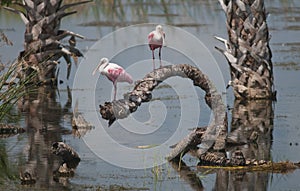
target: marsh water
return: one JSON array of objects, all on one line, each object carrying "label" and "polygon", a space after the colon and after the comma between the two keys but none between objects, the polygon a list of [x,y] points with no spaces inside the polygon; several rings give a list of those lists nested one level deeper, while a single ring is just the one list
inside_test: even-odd
[{"label": "marsh water", "polygon": [[[273,190],[300,190],[299,170],[284,173],[266,172],[232,172],[224,170],[208,170],[197,167],[198,160],[187,153],[178,172],[178,163],[164,163],[158,166],[161,156],[146,156],[152,158],[153,165],[145,164],[145,168],[130,168],[131,161],[135,161],[135,155],[129,156],[116,150],[113,144],[106,142],[100,132],[105,133],[116,142],[128,148],[135,148],[142,145],[162,145],[177,131],[181,122],[180,131],[184,137],[194,126],[205,126],[209,123],[210,111],[206,105],[201,90],[194,89],[192,83],[186,79],[175,78],[161,84],[153,93],[153,101],[144,104],[134,113],[129,121],[119,120],[109,127],[97,112],[99,104],[112,100],[112,85],[104,76],[92,76],[91,73],[99,61],[98,57],[106,56],[120,64],[130,72],[135,80],[141,79],[146,73],[152,70],[151,53],[146,44],[147,36],[143,33],[158,23],[166,26],[167,47],[163,49],[162,55],[165,64],[187,63],[194,64],[189,56],[184,57],[184,51],[191,51],[195,50],[182,42],[177,49],[172,47],[184,37],[179,35],[186,34],[199,39],[200,63],[195,64],[212,75],[221,76],[217,84],[228,106],[229,122],[229,130],[232,136],[241,138],[255,128],[260,134],[257,145],[248,144],[227,150],[228,154],[235,149],[241,149],[247,157],[276,161],[300,162],[299,128],[300,70],[300,1],[266,0],[265,5],[269,13],[268,24],[271,36],[270,46],[273,53],[274,76],[277,93],[277,102],[262,102],[240,103],[234,100],[231,89],[226,90],[225,87],[230,78],[228,66],[225,59],[214,47],[223,47],[213,36],[227,37],[224,14],[217,0],[213,1],[134,1],[116,1],[113,9],[110,1],[96,1],[89,5],[80,7],[77,14],[63,19],[61,27],[85,36],[85,39],[77,41],[77,46],[85,54],[85,58],[79,58],[80,65],[72,68],[71,79],[66,79],[66,67],[61,60],[59,79],[62,83],[55,89],[42,86],[34,96],[21,100],[13,110],[19,116],[10,123],[22,126],[27,131],[22,134],[0,139],[1,156],[0,175],[0,190]],[[0,8],[0,28],[15,45],[0,47],[1,63],[9,63],[15,60],[22,48],[25,26],[19,17]],[[59,159],[50,152],[51,143],[61,140],[73,147],[82,159],[73,177],[53,178],[53,172],[57,167]],[[71,121],[76,102],[78,102],[78,112],[82,113],[86,120],[93,124],[94,128],[77,131],[72,129]],[[37,181],[35,185],[20,185],[19,173],[30,169]],[[128,26],[137,27],[141,31],[137,34],[129,34],[122,39],[114,38],[122,33],[122,28]],[[125,39],[129,41],[141,40],[139,45],[121,49],[117,43]],[[134,85],[120,84],[118,88],[118,98],[132,89]],[[136,129],[124,129],[124,124],[132,124]],[[210,61],[211,57],[215,59],[217,65]],[[173,34],[171,30],[178,31]],[[187,117],[183,113],[188,113]]]}]

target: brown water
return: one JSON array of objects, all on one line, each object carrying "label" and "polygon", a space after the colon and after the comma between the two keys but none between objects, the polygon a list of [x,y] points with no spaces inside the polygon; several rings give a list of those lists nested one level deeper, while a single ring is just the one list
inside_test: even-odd
[{"label": "brown water", "polygon": [[[71,123],[72,113],[76,99],[71,97],[83,91],[87,93],[93,91],[83,76],[81,81],[87,85],[85,89],[74,89],[68,92],[67,85],[72,89],[73,80],[66,81],[65,65],[62,65],[60,79],[65,82],[59,86],[58,91],[46,89],[40,89],[36,97],[32,96],[30,100],[39,100],[39,102],[19,104],[15,110],[21,115],[15,123],[20,125],[26,129],[26,133],[12,137],[0,139],[1,156],[0,175],[0,190],[94,190],[99,189],[118,190],[242,190],[299,190],[299,170],[285,174],[254,172],[237,173],[220,170],[216,171],[210,171],[196,168],[198,160],[188,155],[183,158],[186,165],[182,164],[182,169],[179,173],[177,164],[167,163],[157,167],[141,169],[129,169],[116,166],[95,155],[86,143],[88,138],[99,131],[99,127],[85,132],[81,130],[80,137],[72,130]],[[276,103],[260,104],[253,105],[253,114],[244,114],[250,123],[256,121],[262,133],[258,145],[247,145],[240,147],[247,156],[261,159],[277,161],[289,160],[295,162],[300,161],[299,130],[299,110],[300,86],[299,82],[300,38],[300,1],[295,1],[266,0],[266,7],[269,13],[268,24],[272,38],[270,43],[273,54],[275,85],[278,94]],[[123,6],[117,6],[114,11],[108,6],[99,2],[89,7],[83,7],[78,14],[63,20],[62,27],[86,36],[85,40],[78,40],[78,47],[85,53],[92,51],[102,51],[92,49],[93,45],[107,34],[128,25],[140,23],[159,23],[177,26],[194,35],[203,42],[216,60],[226,83],[229,79],[229,71],[224,57],[215,50],[214,46],[222,46],[212,37],[216,35],[226,37],[225,17],[217,1],[179,1],[174,0],[167,3],[156,1],[142,4],[137,1],[123,1]],[[150,128],[162,127],[146,136],[140,135],[124,130],[121,121],[107,129],[105,120],[99,119],[105,130],[114,140],[121,144],[133,148],[139,145],[160,144],[173,135],[180,120],[182,108],[180,101],[184,100],[192,104],[198,102],[201,111],[191,107],[189,112],[194,113],[200,112],[199,126],[207,125],[210,113],[202,98],[204,94],[199,90],[195,90],[200,99],[195,98],[188,93],[178,96],[178,92],[169,86],[172,82],[167,82],[154,91],[153,95],[154,101],[148,104],[143,104],[133,117]],[[1,61],[5,63],[14,60],[22,48],[24,26],[20,19],[12,14],[0,9],[0,27],[15,45],[11,47],[0,47]],[[56,141],[63,141],[72,146],[78,153],[82,159],[76,170],[74,177],[53,179],[52,174],[58,164],[58,159],[50,153],[49,149],[51,144]],[[96,107],[88,107],[88,97],[79,97],[79,112],[87,114],[95,112],[99,105],[110,99],[112,87],[111,83],[103,77],[100,77],[96,88],[95,99]],[[131,48],[116,55],[114,61],[120,63],[129,70],[134,71],[130,66],[134,63],[139,66],[138,59],[151,59],[151,54],[145,45]],[[19,185],[19,171],[32,170],[37,178],[37,184],[30,186]],[[175,49],[166,48],[163,52],[163,58],[171,63],[190,62],[188,58],[179,57]],[[241,134],[249,132],[235,124],[229,110],[230,130]],[[248,107],[241,104],[234,105],[231,89],[226,96],[229,107],[235,107],[235,111]],[[166,111],[166,118],[162,121],[151,121],[151,114]],[[152,69],[150,64],[141,74],[132,74],[136,80]],[[120,87],[120,92],[125,92],[130,90],[133,86],[124,85]],[[124,157],[114,151],[111,144],[111,151],[117,159]],[[96,145],[99,149],[110,148],[110,144]],[[194,120],[186,119],[186,125],[192,125]],[[181,134],[185,135],[192,126],[188,126]],[[170,44],[175,43],[173,39],[167,38]],[[73,79],[76,72],[74,67],[72,74]],[[178,85],[178,90],[185,89]],[[94,121],[87,116],[87,120]],[[192,82],[183,81],[187,84]]]}]

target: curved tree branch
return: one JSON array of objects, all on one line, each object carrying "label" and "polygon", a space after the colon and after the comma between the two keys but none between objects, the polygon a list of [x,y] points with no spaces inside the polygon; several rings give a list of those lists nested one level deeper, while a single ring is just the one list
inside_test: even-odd
[{"label": "curved tree branch", "polygon": [[[205,152],[214,145],[214,150],[220,150],[224,149],[227,132],[227,116],[224,104],[221,97],[216,88],[206,75],[201,72],[198,68],[187,64],[180,64],[176,65],[171,65],[165,66],[147,74],[143,79],[137,82],[132,92],[131,91],[125,99],[118,100],[111,102],[105,102],[105,104],[100,106],[100,113],[103,119],[109,120],[109,126],[117,119],[126,118],[130,113],[135,112],[142,102],[147,102],[151,100],[152,96],[152,91],[162,82],[168,78],[176,76],[192,79],[194,85],[199,87],[205,91],[205,101],[212,111],[214,116],[212,123],[208,125],[207,129],[202,137],[202,142],[198,151],[200,154]],[[174,157],[178,156],[181,152],[185,150],[188,143],[183,141],[182,144],[177,144],[173,151],[171,156],[168,156],[170,160]],[[194,135],[192,135],[190,141],[192,141]]]}]

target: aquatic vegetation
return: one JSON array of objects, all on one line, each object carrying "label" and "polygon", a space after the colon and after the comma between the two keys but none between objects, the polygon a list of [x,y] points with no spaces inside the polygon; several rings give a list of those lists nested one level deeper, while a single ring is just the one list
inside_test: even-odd
[{"label": "aquatic vegetation", "polygon": [[31,83],[31,80],[35,73],[33,73],[25,78],[23,79],[15,80],[15,72],[19,64],[20,63],[16,61],[16,62],[9,66],[9,67],[6,71],[2,71],[0,74],[1,74],[0,79],[0,121],[4,119],[6,117],[11,117],[11,113],[10,112],[14,106],[17,101],[27,93],[31,91],[33,91],[33,87]]},{"label": "aquatic vegetation", "polygon": [[9,163],[6,147],[5,149],[5,145],[3,141],[0,141],[0,186],[2,183],[2,185],[6,183],[4,182],[8,180],[6,179],[15,180],[17,179],[17,172],[16,170],[10,162]]},{"label": "aquatic vegetation", "polygon": [[[152,190],[151,187],[156,176],[155,189],[157,186],[157,190],[172,190],[170,189],[165,189],[165,185],[169,186],[168,184],[177,186],[178,184],[185,185],[191,185],[190,189],[186,188],[181,190],[189,190],[191,189],[198,190],[205,189],[209,190],[210,186],[220,190],[225,190],[218,187],[222,185],[236,185],[242,183],[244,187],[253,189],[254,183],[252,182],[255,180],[259,180],[258,185],[260,182],[264,186],[263,189],[254,189],[257,190],[273,190],[269,185],[277,186],[283,182],[277,181],[279,179],[274,176],[274,183],[268,182],[268,177],[272,176],[272,175],[275,170],[268,170],[264,171],[260,166],[246,167],[223,167],[216,166],[214,167],[210,166],[206,168],[205,166],[201,167],[195,167],[189,163],[188,164],[191,169],[184,174],[185,171],[188,166],[184,166],[183,161],[187,159],[186,157],[182,159],[182,155],[180,158],[180,162],[176,161],[174,169],[170,165],[173,163],[166,163],[169,167],[160,166],[149,169],[145,169],[146,178],[138,176],[138,171],[114,168],[106,164],[103,164],[99,162],[95,162],[95,157],[90,155],[85,151],[79,149],[82,153],[81,155],[83,160],[76,172],[76,176],[70,181],[65,181],[65,183],[60,182],[55,183],[51,182],[51,177],[49,180],[51,187],[47,189],[55,189],[54,186],[66,184],[64,186],[65,189],[90,190]],[[273,159],[268,159],[270,155],[275,155],[274,161],[278,158],[276,155],[276,150],[278,153],[278,144],[281,146],[288,143],[281,141],[285,138],[278,138],[278,132],[274,133],[274,138],[272,137],[273,133],[271,128],[273,128],[273,120],[275,120],[274,127],[277,128],[281,126],[285,127],[289,125],[293,126],[293,121],[291,121],[292,115],[291,111],[281,110],[281,104],[288,107],[289,105],[280,103],[277,108],[276,118],[274,119],[272,112],[268,115],[264,114],[270,109],[265,107],[268,103],[259,105],[265,106],[260,110],[257,104],[246,106],[238,102],[239,108],[232,106],[233,110],[232,110],[234,118],[232,119],[231,130],[234,135],[244,135],[242,136],[235,136],[240,139],[230,139],[234,143],[240,143],[241,140],[247,142],[248,134],[250,135],[253,129],[262,135],[258,140],[258,143],[247,143],[244,147],[247,153],[251,154],[255,154],[256,157],[266,157],[267,160],[273,161]],[[37,156],[38,158],[46,156],[48,152],[41,152],[41,148],[49,142],[50,136],[52,141],[65,141],[69,143],[70,136],[60,132],[60,128],[65,127],[71,129],[70,117],[63,112],[59,113],[60,110],[55,110],[56,113],[55,118],[46,118],[51,116],[49,109],[53,108],[52,104],[55,103],[54,98],[49,101],[49,104],[41,109],[36,107],[32,106],[31,110],[35,109],[35,113],[30,115],[26,120],[32,122],[31,120],[33,116],[38,116],[39,122],[33,127],[37,130],[35,133],[29,134],[31,147],[30,148],[30,152],[24,151],[23,155]],[[120,13],[114,13],[110,7],[107,5],[103,7],[92,6],[87,10],[94,9],[101,13],[101,21],[102,23],[100,27],[108,31],[113,30],[114,24],[118,26],[123,23],[127,24],[132,23],[130,14],[126,15],[126,17],[121,18],[128,22],[121,22],[116,15]],[[278,73],[282,70],[280,69],[288,67],[294,71],[294,65],[297,66],[295,57],[291,56],[291,63],[286,61],[282,62],[275,60],[274,65]],[[174,17],[178,17],[182,18],[182,15],[176,16],[176,12],[172,12],[178,8],[177,6],[173,9],[167,10],[169,14],[153,15],[149,15],[145,20],[149,19],[152,22],[151,18],[160,19],[164,20],[167,15],[171,18],[170,22],[176,22],[176,19],[173,20]],[[123,10],[127,13],[131,11],[133,16],[135,11],[139,11],[136,7],[131,10],[128,10],[129,4],[133,5],[139,3],[138,1],[130,1],[122,0],[124,1],[93,0],[101,3],[103,2],[112,3],[124,2]],[[43,170],[43,174],[47,170],[52,172],[51,166],[43,169],[41,168],[41,163],[51,164],[52,158],[45,160],[37,160],[36,168],[39,170]],[[198,14],[206,15],[207,20],[204,19],[204,23],[216,21],[217,16],[211,17],[201,10],[198,6],[193,6],[199,8]],[[145,10],[146,15],[152,5],[149,4],[156,4],[155,7],[157,7],[158,0],[156,1],[147,2],[141,7]],[[81,142],[74,138],[71,138],[76,149],[82,148]],[[279,84],[275,86],[281,90],[281,95],[285,95],[286,87]],[[294,102],[292,104],[296,106],[297,97],[293,98],[285,97],[286,100]],[[166,180],[164,177],[167,168],[169,174],[174,173],[172,177]],[[38,125],[50,124],[47,131],[47,126],[45,131],[39,132],[40,128],[45,128]],[[287,160],[291,156],[285,151],[279,151]],[[137,148],[144,149],[151,148],[156,145],[143,145]],[[205,25],[200,31],[208,30],[212,30],[209,25]],[[248,175],[240,176],[238,180],[234,175],[243,172]],[[288,179],[293,178],[293,175],[286,177],[283,175],[278,175],[282,179]],[[37,179],[37,186],[44,183],[42,178]],[[108,13],[108,17],[103,16],[102,9],[106,9]],[[188,9],[188,14],[196,14],[195,17],[199,16],[196,11],[193,12]],[[178,96],[171,96],[163,99],[178,99]],[[170,119],[167,118],[165,126],[170,126]],[[262,133],[268,130],[268,135],[270,135],[270,139]],[[212,8],[211,14],[215,14],[217,12],[215,8]],[[117,5],[114,10],[121,11],[121,9]],[[77,2],[74,0],[66,0],[63,2]],[[40,105],[47,100],[48,99],[41,99]],[[158,14],[164,11],[156,8]],[[275,55],[282,56],[282,50]],[[75,124],[82,124],[77,122],[76,123],[77,118],[81,120],[80,117],[75,118]],[[252,181],[242,182],[241,178],[244,180],[247,179]],[[294,88],[296,85],[290,83],[290,87]],[[211,176],[216,177],[222,181],[215,180]],[[270,163],[269,168],[277,164]],[[294,187],[290,185],[285,185],[290,189]],[[161,86],[162,92],[167,87]],[[179,1],[173,0],[169,5]],[[29,127],[33,129],[31,124],[25,124]],[[31,164],[35,162],[34,160],[28,160]],[[261,128],[262,132],[257,131],[257,128]],[[284,121],[284,124],[277,122],[279,121]],[[24,145],[20,144],[16,147],[21,147]],[[115,23],[109,21],[115,19]],[[284,28],[284,31],[292,29]],[[39,137],[39,140],[34,139],[32,138]],[[263,148],[267,152],[261,152]],[[204,171],[212,173],[200,173]],[[251,179],[247,177],[251,173]],[[293,149],[297,149],[296,144],[293,148]],[[205,1],[202,0],[197,2],[200,3]],[[275,14],[270,17],[274,19]],[[279,130],[283,132],[284,127]],[[0,171],[6,173],[5,169]],[[85,171],[90,171],[91,173],[85,173]],[[282,0],[281,2],[291,2]],[[294,93],[298,97],[298,92]],[[293,128],[288,128],[289,132]],[[201,186],[201,182],[206,184]],[[157,99],[161,100],[161,98],[154,97]],[[264,0],[267,2],[273,0]],[[185,3],[190,1],[181,1]],[[89,13],[80,13],[84,15]],[[277,33],[281,33],[281,31],[276,31]],[[288,47],[293,47],[293,45],[289,45]],[[181,187],[175,187],[179,190]],[[280,0],[276,0],[273,2],[277,2]],[[279,10],[285,12],[281,8]],[[181,26],[179,22],[177,26]],[[70,108],[65,108],[63,109],[67,110]],[[108,129],[111,131],[116,129]],[[180,172],[176,170],[180,168]],[[132,175],[132,179],[128,176]],[[195,184],[199,185],[195,188]],[[12,189],[12,187],[8,187],[8,189]],[[282,167],[286,166],[283,163]],[[98,170],[98,173],[93,173]],[[192,22],[199,22],[200,20]],[[107,24],[105,27],[103,23]],[[282,67],[280,63],[284,64]],[[99,168],[96,170],[95,166]],[[272,172],[272,173],[264,173],[266,172]],[[291,54],[288,49],[289,55]],[[114,170],[109,171],[111,168]],[[194,28],[190,29],[194,31]],[[66,119],[64,115],[67,115]],[[116,127],[120,127],[117,124]],[[4,186],[3,189],[7,189]],[[55,125],[56,128],[52,127]],[[225,172],[226,174],[221,174]],[[259,142],[263,140],[263,142]],[[125,176],[121,175],[125,174]]]}]

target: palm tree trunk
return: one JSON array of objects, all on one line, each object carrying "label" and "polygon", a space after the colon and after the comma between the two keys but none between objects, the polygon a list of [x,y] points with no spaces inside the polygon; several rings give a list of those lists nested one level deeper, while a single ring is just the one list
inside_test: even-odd
[{"label": "palm tree trunk", "polygon": [[219,37],[215,37],[225,43],[226,50],[223,50],[217,47],[216,48],[224,54],[230,67],[231,80],[229,83],[233,88],[235,97],[239,99],[276,99],[276,91],[274,91],[273,82],[273,68],[271,59],[272,55],[269,45],[270,38],[266,21],[267,17],[263,0],[218,0],[226,14],[227,19],[226,24],[229,37],[228,41]]},{"label": "palm tree trunk", "polygon": [[[49,1],[39,0],[25,0],[20,3],[16,2],[15,5],[21,9],[15,9],[8,7],[4,8],[15,13],[19,14],[25,24],[26,30],[25,29],[24,50],[20,54],[19,58],[20,62],[20,66],[17,72],[19,77],[22,78],[32,75],[33,71],[37,73],[35,80],[36,83],[48,84],[52,84],[56,85],[57,81],[59,58],[63,57],[67,61],[68,71],[67,77],[69,77],[71,66],[71,57],[73,57],[75,62],[77,57],[83,56],[79,50],[75,48],[76,42],[74,37],[85,38],[82,36],[66,30],[60,30],[61,19],[69,15],[76,13],[76,11],[66,12],[68,8],[85,3],[89,2],[91,1],[84,1],[70,4],[62,5],[62,0],[53,0]],[[60,41],[66,37],[70,37],[68,46]]]}]

